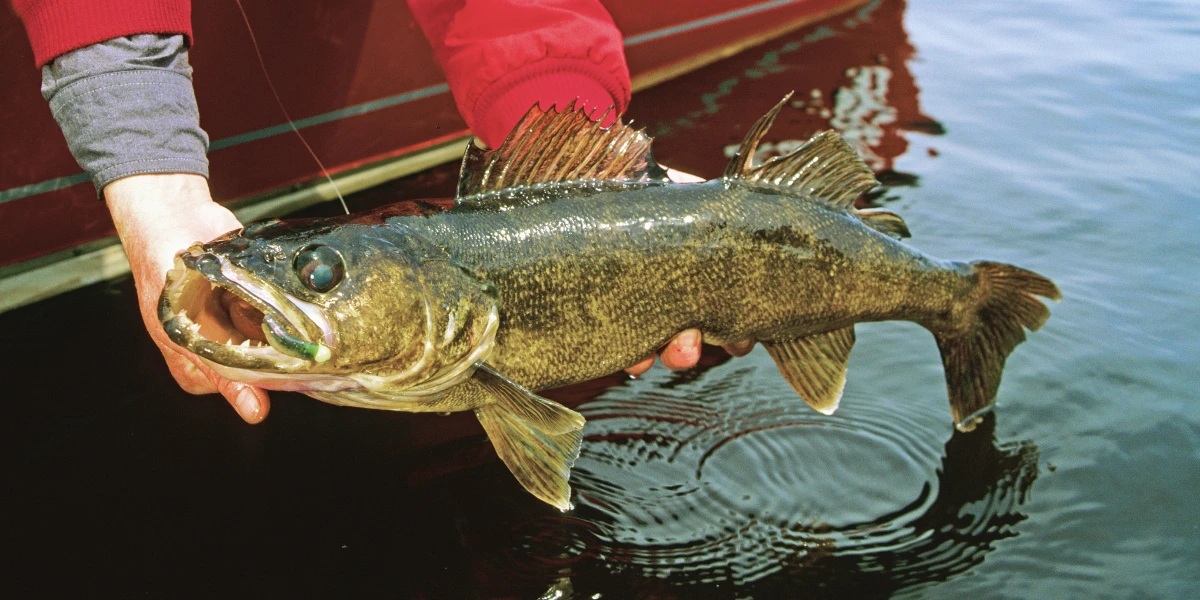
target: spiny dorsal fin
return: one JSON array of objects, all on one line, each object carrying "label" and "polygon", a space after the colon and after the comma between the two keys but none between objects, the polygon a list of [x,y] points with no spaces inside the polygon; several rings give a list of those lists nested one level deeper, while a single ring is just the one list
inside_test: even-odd
[{"label": "spiny dorsal fin", "polygon": [[760,119],[748,133],[738,152],[728,165],[724,174],[726,178],[761,183],[793,190],[801,195],[818,199],[843,208],[850,208],[861,194],[878,184],[869,168],[835,131],[827,131],[816,134],[800,147],[788,155],[774,158],[755,168],[751,163],[756,148],[790,97],[790,93],[770,111]]},{"label": "spiny dorsal fin", "polygon": [[791,387],[814,409],[824,414],[832,414],[839,405],[846,379],[846,368],[855,337],[853,326],[784,342],[763,342],[764,346]]},{"label": "spiny dorsal fin", "polygon": [[533,184],[572,181],[667,181],[666,172],[654,160],[651,154],[651,138],[642,130],[632,129],[618,118],[608,129],[601,126],[608,112],[594,122],[582,108],[577,109],[573,100],[563,111],[543,111],[535,103],[497,150],[486,151],[471,142],[463,159],[457,196],[460,204],[472,196]]}]

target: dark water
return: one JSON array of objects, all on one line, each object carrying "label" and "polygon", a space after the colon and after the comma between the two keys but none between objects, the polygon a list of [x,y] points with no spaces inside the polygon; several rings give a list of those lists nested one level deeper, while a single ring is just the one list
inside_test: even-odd
[{"label": "dark water", "polygon": [[[873,200],[903,214],[914,232],[912,244],[939,257],[1007,260],[1053,277],[1065,294],[1049,323],[1010,358],[995,415],[973,434],[952,433],[938,353],[927,333],[912,324],[860,325],[843,406],[832,418],[814,413],[793,395],[761,348],[741,360],[710,351],[696,370],[671,374],[659,368],[636,382],[616,376],[548,394],[575,407],[590,420],[573,478],[577,510],[563,515],[525,495],[495,457],[472,417],[387,414],[333,407],[296,395],[276,394],[271,417],[259,427],[246,426],[219,400],[190,398],[176,390],[138,325],[128,280],[97,286],[0,316],[9,436],[6,488],[9,585],[26,591],[81,590],[199,594],[376,595],[440,598],[806,598],[810,597],[1187,598],[1200,594],[1200,373],[1197,192],[1200,180],[1200,6],[1186,2],[899,2],[886,0],[755,49],[636,96],[632,116],[659,136],[656,153],[667,164],[708,176],[720,174],[724,152],[777,97],[795,88],[798,100],[769,138],[782,147],[832,123],[858,145],[888,185]],[[394,199],[443,194],[455,184],[451,166],[351,199],[355,209]]]}]

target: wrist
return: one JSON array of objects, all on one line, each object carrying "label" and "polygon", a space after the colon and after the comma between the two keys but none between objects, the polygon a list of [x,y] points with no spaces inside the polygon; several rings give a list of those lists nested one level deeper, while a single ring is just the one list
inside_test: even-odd
[{"label": "wrist", "polygon": [[172,173],[168,174],[142,174],[121,178],[107,185],[103,190],[105,200],[119,232],[123,225],[141,222],[167,224],[177,221],[184,216],[218,209],[225,210],[212,200],[207,181],[203,176],[187,173]]},{"label": "wrist", "polygon": [[176,253],[197,242],[205,242],[241,226],[232,212],[212,200],[206,180],[198,175],[184,173],[135,175],[117,180],[105,187],[104,195],[118,233],[134,270],[135,277],[149,277],[156,279],[172,265]]}]

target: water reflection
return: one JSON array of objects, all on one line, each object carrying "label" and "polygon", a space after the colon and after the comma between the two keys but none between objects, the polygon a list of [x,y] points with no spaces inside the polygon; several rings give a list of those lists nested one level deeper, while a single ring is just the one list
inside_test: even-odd
[{"label": "water reflection", "polygon": [[613,592],[617,597],[792,598],[803,588],[806,596],[835,596],[851,592],[881,594],[946,578],[978,564],[998,540],[1016,535],[1015,525],[1027,518],[1019,510],[1037,473],[1038,448],[1030,442],[997,443],[993,417],[972,434],[955,433],[942,447],[938,444],[949,428],[945,421],[899,411],[864,398],[847,403],[832,418],[815,414],[776,378],[771,365],[748,365],[736,360],[689,381],[619,388],[578,408],[589,420],[583,451],[571,480],[578,493],[576,510],[569,515],[537,517],[515,523],[506,534],[508,551],[499,560],[504,571],[536,578],[568,577],[577,598]]},{"label": "water reflection", "polygon": [[[901,0],[873,0],[850,12],[722,61],[719,65],[688,74],[667,85],[640,92],[627,115],[636,122],[645,124],[655,139],[655,153],[665,164],[706,177],[718,177],[747,129],[777,98],[793,89],[792,109],[777,121],[756,153],[756,159],[764,160],[790,151],[816,132],[832,128],[840,132],[876,172],[887,174],[910,146],[905,131],[939,135],[945,132],[941,124],[921,111],[918,86],[908,64],[916,52],[904,27],[905,2]],[[902,177],[883,177],[885,186],[902,185],[916,177],[902,173]],[[708,144],[695,144],[696,139],[709,140]],[[724,153],[713,144],[721,143]]]},{"label": "water reflection", "polygon": [[[1169,520],[1141,518],[1194,497],[1177,467],[1194,460],[1195,436],[1186,422],[1161,429],[1153,410],[1129,411],[1129,398],[1105,408],[1113,383],[1084,371],[1068,386],[1052,360],[1044,385],[1010,371],[1002,389],[1005,425],[1037,438],[1061,469],[1038,483],[1042,511],[1026,523],[1027,496],[1037,474],[1038,449],[1030,442],[999,442],[991,418],[971,434],[951,434],[944,395],[851,396],[835,417],[818,416],[794,396],[764,354],[628,384],[620,375],[547,393],[589,417],[588,438],[573,478],[578,510],[563,516],[533,499],[516,484],[468,413],[446,417],[349,411],[280,393],[277,412],[259,428],[240,427],[221,404],[189,402],[161,369],[157,350],[139,342],[131,283],[115,298],[96,288],[7,315],[6,332],[30,346],[11,365],[29,381],[55,381],[56,402],[14,402],[22,458],[15,534],[30,565],[70,563],[94,581],[117,581],[127,587],[176,589],[180,571],[275,592],[349,594],[441,598],[736,598],[873,597],[914,590],[990,562],[954,583],[975,582],[981,598],[1005,594],[1018,579],[1064,590],[1078,573],[1131,586],[1176,572],[1165,566],[1189,558],[1187,510]],[[637,95],[631,116],[659,135],[655,154],[674,167],[713,177],[725,168],[722,145],[739,142],[752,121],[790,89],[797,104],[771,131],[775,151],[833,124],[867,146],[886,188],[915,184],[917,176],[893,170],[910,145],[934,157],[929,135],[943,131],[919,106],[901,0],[882,0]],[[1134,318],[1147,289],[1163,290],[1160,269],[1124,285],[1126,312],[1076,321],[1076,335],[1058,349],[1065,354],[1086,350],[1105,365],[1146,364],[1124,347],[1114,354],[1094,345],[1095,333]],[[58,338],[44,332],[74,329],[104,325],[97,337],[145,351],[130,359],[79,363],[79,376],[63,381],[57,365],[37,358],[58,352]],[[408,198],[444,197],[454,192],[458,165],[448,165],[351,198],[356,211]],[[1097,282],[1117,284],[1123,241],[1147,236],[1096,238],[1071,262],[1090,267]],[[960,163],[937,190],[974,189],[981,166]],[[1146,377],[1119,387],[1144,407],[1164,406]],[[1015,186],[1033,201],[1002,203],[1024,218],[1045,201],[1037,186]],[[942,376],[930,341],[887,346],[892,353],[927,352],[934,380]],[[1051,214],[1083,215],[1103,233],[1090,199]],[[1149,311],[1162,332],[1187,330],[1169,311]],[[1176,387],[1185,385],[1164,358],[1146,367]],[[904,388],[923,374],[896,369],[887,389]],[[956,209],[943,223],[970,229],[975,213]],[[1006,243],[1042,248],[1040,239],[1006,232]],[[1025,148],[1025,129],[1014,128],[998,141]],[[1133,419],[1151,432],[1109,439]],[[1021,389],[1045,390],[1041,402],[1022,401]],[[877,358],[864,369],[881,372],[898,364]],[[1112,487],[1114,474],[1135,474],[1134,484]],[[308,216],[340,212],[335,203],[309,209]],[[1092,171],[1080,170],[1078,190],[1090,190]],[[943,161],[963,159],[947,139]],[[1160,500],[1148,510],[1141,490],[1152,490]],[[1000,539],[1021,535],[987,558]],[[969,104],[965,91],[943,101]],[[962,202],[996,196],[972,191]],[[1031,344],[1021,356],[1040,356]]]}]

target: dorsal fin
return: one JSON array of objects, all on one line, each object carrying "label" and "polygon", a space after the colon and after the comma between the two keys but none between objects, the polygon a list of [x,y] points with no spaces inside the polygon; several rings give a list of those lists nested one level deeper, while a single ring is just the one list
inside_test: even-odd
[{"label": "dorsal fin", "polygon": [[897,240],[911,237],[911,233],[902,217],[888,210],[878,208],[857,209],[853,213],[868,226]]},{"label": "dorsal fin", "polygon": [[655,162],[651,154],[651,138],[642,130],[634,130],[619,119],[607,128],[601,126],[608,112],[597,121],[592,120],[582,107],[577,110],[573,101],[563,110],[542,111],[535,103],[498,149],[490,151],[482,149],[472,142],[466,151],[461,168],[457,199],[460,204],[473,196],[524,186],[557,182],[578,181],[632,182],[667,181],[666,171]]},{"label": "dorsal fin", "polygon": [[727,178],[743,178],[752,171],[752,160],[758,145],[775,120],[785,104],[795,92],[789,92],[784,98],[762,117],[756,123],[747,133],[737,152],[727,166],[723,176]]},{"label": "dorsal fin", "polygon": [[878,184],[870,169],[838,134],[831,130],[818,133],[790,154],[772,159],[758,167],[752,167],[751,162],[756,148],[790,97],[790,93],[750,129],[737,154],[727,166],[724,176],[729,179],[755,182],[790,189],[804,196],[821,200],[842,208],[850,208],[860,195]]}]

